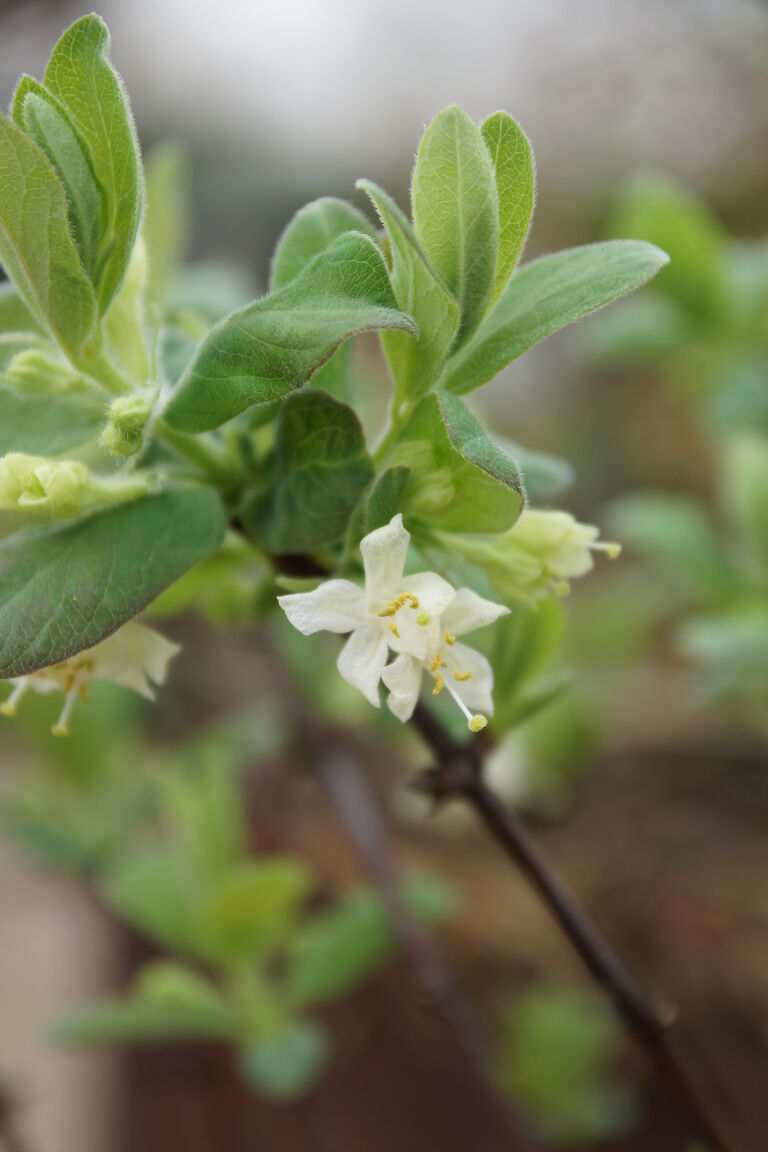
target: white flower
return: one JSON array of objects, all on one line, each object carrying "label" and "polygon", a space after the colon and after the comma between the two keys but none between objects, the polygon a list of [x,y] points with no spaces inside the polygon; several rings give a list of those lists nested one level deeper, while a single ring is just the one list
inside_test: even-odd
[{"label": "white flower", "polygon": [[[485,600],[468,589],[455,590],[445,579],[431,572],[403,576],[410,537],[398,513],[389,524],[369,534],[361,542],[365,576],[365,590],[345,579],[330,580],[311,592],[281,596],[278,602],[292,624],[306,636],[321,630],[350,635],[336,664],[343,678],[360,690],[375,707],[380,707],[378,687],[381,678],[390,691],[389,708],[403,723],[411,716],[417,701],[423,671],[433,676],[435,695],[446,687],[464,713],[473,732],[485,727],[486,715],[475,715],[470,709],[476,708],[489,715],[492,711],[492,671],[486,658],[456,640],[457,636],[495,620],[509,609]],[[393,663],[387,666],[389,650],[397,655]]]},{"label": "white flower", "polygon": [[28,690],[41,694],[59,691],[65,695],[65,702],[58,720],[52,730],[55,735],[67,735],[70,712],[78,696],[85,702],[88,684],[101,679],[128,688],[150,700],[155,699],[152,684],[162,685],[166,678],[168,665],[180,648],[150,628],[132,621],[98,644],[59,664],[10,681],[14,686],[13,692],[0,706],[0,714],[13,717],[21,699]]}]

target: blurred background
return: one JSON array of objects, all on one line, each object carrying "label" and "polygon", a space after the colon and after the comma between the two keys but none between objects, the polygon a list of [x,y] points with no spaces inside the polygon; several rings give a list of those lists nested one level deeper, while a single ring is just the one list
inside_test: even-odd
[{"label": "blurred background", "polygon": [[[768,5],[748,0],[566,0],[391,3],[221,0],[102,0],[99,10],[112,31],[112,59],[127,84],[145,153],[169,137],[181,143],[189,164],[193,259],[240,265],[258,290],[266,284],[271,250],[295,209],[318,195],[338,195],[365,207],[353,184],[362,175],[381,183],[406,207],[413,153],[424,126],[445,103],[458,102],[479,120],[498,107],[517,117],[532,139],[537,163],[537,207],[525,257],[614,235],[646,235],[679,256],[680,279],[660,282],[649,309],[591,319],[535,348],[481,392],[478,409],[514,441],[570,462],[576,480],[552,501],[626,544],[620,563],[600,566],[571,597],[555,661],[574,670],[573,687],[502,746],[491,767],[497,787],[527,814],[538,838],[654,997],[683,1006],[684,1038],[700,1082],[749,1149],[763,1146],[768,1124],[768,629],[765,623],[768,522],[768,289]],[[399,1149],[488,1147],[460,1062],[401,958],[329,1012],[335,1057],[316,1086],[299,1103],[242,1102],[221,1052],[191,1047],[86,1055],[48,1047],[43,1034],[55,1016],[124,984],[145,945],[109,919],[75,875],[52,875],[29,848],[29,824],[10,819],[12,835],[0,842],[0,1143],[9,1152],[107,1152],[184,1143],[187,1149]],[[458,813],[429,819],[405,786],[425,753],[406,741],[388,758],[376,731],[361,731],[354,748],[391,820],[397,861],[448,879],[457,904],[438,936],[495,1045],[498,1080],[547,1141],[587,1149],[692,1149],[678,1114],[594,994],[567,945],[507,864]],[[296,682],[311,696],[289,641],[181,614],[165,630],[185,645],[159,709],[116,704],[114,726],[95,729],[62,755],[44,735],[46,711],[0,729],[0,782],[14,797],[26,773],[63,755],[76,765],[99,761],[106,743],[129,743],[133,764],[241,712],[259,695],[259,720],[221,735],[222,755],[248,762],[249,832],[257,846],[306,858],[326,893],[339,894],[365,875],[326,791],[302,758]],[[21,71],[40,76],[56,36],[85,9],[65,2],[12,3],[0,2],[0,98],[6,106]],[[324,701],[328,734],[353,714],[341,687],[341,700]],[[372,375],[383,370],[366,344],[359,360]]]}]

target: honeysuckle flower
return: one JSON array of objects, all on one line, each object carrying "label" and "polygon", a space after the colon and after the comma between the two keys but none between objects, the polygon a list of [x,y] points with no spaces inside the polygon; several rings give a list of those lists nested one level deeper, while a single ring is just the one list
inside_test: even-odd
[{"label": "honeysuckle flower", "polygon": [[61,518],[71,518],[92,507],[135,499],[147,493],[150,486],[147,477],[138,476],[100,477],[93,474],[80,462],[69,460],[55,460],[18,453],[9,453],[0,459],[0,510],[11,510],[34,514],[46,514]]},{"label": "honeysuckle flower", "polygon": [[[404,571],[410,537],[399,513],[384,527],[374,530],[360,542],[366,579],[364,589],[346,579],[331,579],[311,592],[283,595],[277,600],[291,623],[306,636],[319,631],[350,634],[336,665],[346,681],[360,690],[375,708],[380,706],[379,681],[383,679],[390,692],[389,707],[400,720],[408,720],[415,706],[424,670],[433,677],[435,695],[446,688],[465,714],[472,731],[484,728],[487,716],[473,713],[471,707],[481,707],[486,714],[492,713],[492,670],[483,656],[455,640],[457,636],[488,623],[509,610],[485,600],[467,589],[456,590],[446,580],[431,571],[405,576]],[[387,667],[389,651],[396,653],[395,661]]]},{"label": "honeysuckle flower", "polygon": [[129,689],[150,700],[154,699],[153,684],[161,686],[166,680],[168,664],[181,648],[149,627],[133,621],[126,624],[107,639],[61,663],[10,681],[13,686],[12,694],[0,705],[0,715],[14,716],[23,696],[30,690],[39,694],[64,693],[65,701],[60,716],[52,729],[53,735],[67,735],[71,711],[77,699],[87,701],[87,687],[94,681],[107,681]]},{"label": "honeysuckle flower", "polygon": [[561,596],[569,593],[571,580],[587,574],[594,566],[594,552],[605,552],[609,558],[616,558],[620,552],[620,544],[598,541],[599,531],[597,527],[579,522],[567,512],[526,509],[508,532],[491,537],[461,536],[436,534],[445,546],[449,545],[462,556],[485,570],[494,588],[506,598],[530,603],[552,594]]}]

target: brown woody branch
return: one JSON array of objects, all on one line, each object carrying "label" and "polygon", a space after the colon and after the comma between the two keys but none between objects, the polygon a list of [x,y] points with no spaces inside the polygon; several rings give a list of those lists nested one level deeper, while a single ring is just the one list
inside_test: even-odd
[{"label": "brown woody branch", "polygon": [[661,1015],[634,981],[604,936],[581,908],[539,852],[518,816],[501,803],[482,778],[482,739],[465,744],[457,743],[423,705],[417,707],[413,722],[436,758],[436,765],[419,774],[413,787],[438,802],[461,798],[472,807],[490,833],[534,888],[618,1013],[632,1037],[645,1053],[658,1075],[685,1114],[693,1134],[712,1152],[738,1152],[693,1080],[671,1034],[673,1019],[669,1014]]}]

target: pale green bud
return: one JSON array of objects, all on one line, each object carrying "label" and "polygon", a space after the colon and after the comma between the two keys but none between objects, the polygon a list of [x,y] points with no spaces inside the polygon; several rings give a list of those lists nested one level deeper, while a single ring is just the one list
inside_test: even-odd
[{"label": "pale green bud", "polygon": [[40,349],[26,349],[13,356],[4,373],[4,382],[23,392],[46,394],[60,394],[84,390],[88,384],[81,375],[72,371],[68,366]]},{"label": "pale green bud", "polygon": [[103,478],[93,475],[85,465],[72,460],[55,460],[18,453],[12,453],[0,458],[0,510],[20,511],[30,514],[44,514],[58,518],[71,518],[92,507],[134,499],[149,492],[148,479],[140,476]]},{"label": "pale green bud", "polygon": [[484,569],[495,589],[508,600],[519,600],[531,603],[553,594],[561,596],[569,593],[571,580],[587,574],[594,566],[593,553],[600,550],[613,559],[621,553],[619,544],[599,542],[597,527],[580,523],[566,512],[525,510],[511,529],[497,536],[479,537],[439,534],[444,546]]},{"label": "pale green bud", "polygon": [[101,443],[105,449],[116,456],[127,457],[136,454],[142,447],[144,430],[152,414],[151,404],[144,398],[137,396],[117,397],[111,406],[108,415],[108,422],[101,434]]}]

